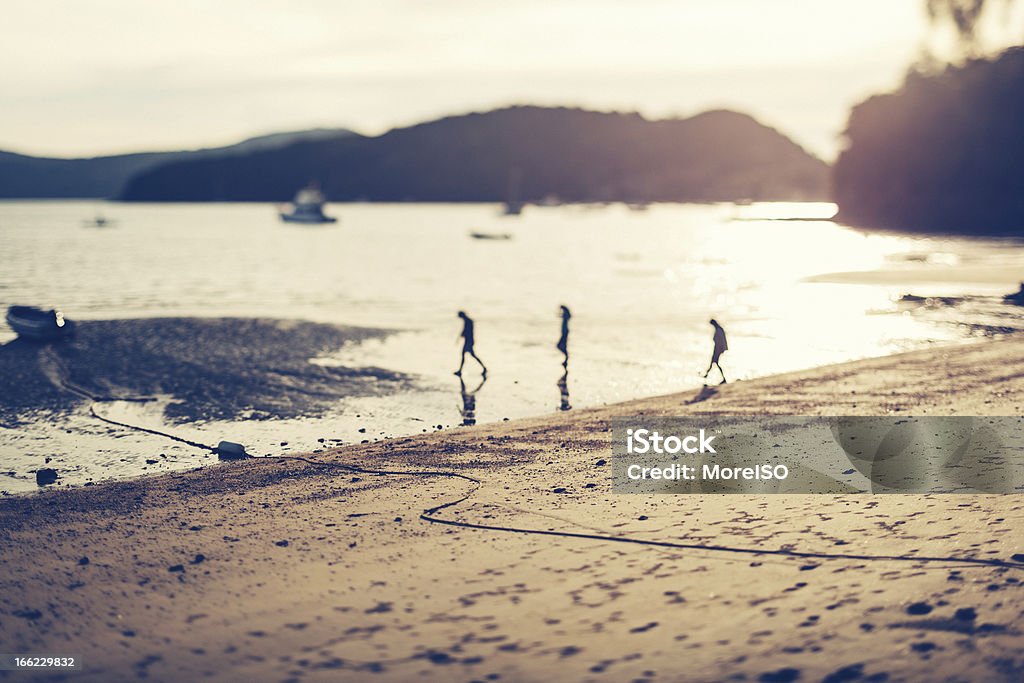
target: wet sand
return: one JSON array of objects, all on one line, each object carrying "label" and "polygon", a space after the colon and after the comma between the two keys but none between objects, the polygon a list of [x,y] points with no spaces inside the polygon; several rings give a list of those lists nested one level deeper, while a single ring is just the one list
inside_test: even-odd
[{"label": "wet sand", "polygon": [[316,449],[321,438],[340,445],[340,434],[310,429],[313,420],[326,420],[350,442],[358,433],[354,425],[339,425],[339,408],[345,401],[378,399],[415,390],[417,378],[378,367],[339,363],[331,355],[392,333],[385,330],[288,320],[239,318],[144,318],[140,319],[79,321],[73,338],[48,346],[16,340],[0,346],[0,496],[36,489],[36,471],[54,467],[60,474],[55,486],[91,485],[97,482],[202,466],[216,459],[207,451],[120,425],[150,429],[214,447],[222,437],[241,442],[260,455],[280,450],[281,441],[294,451]]},{"label": "wet sand", "polygon": [[59,388],[59,374],[66,374],[69,381],[92,395],[114,398],[170,395],[164,416],[174,423],[208,420],[286,418],[318,415],[333,406],[339,398],[357,395],[385,395],[407,384],[410,378],[379,368],[327,367],[310,363],[310,359],[352,343],[387,335],[386,331],[289,320],[231,318],[154,318],[78,322],[71,340],[47,346],[16,340],[0,347],[0,419],[12,425],[39,410],[67,411],[83,399]]},{"label": "wet sand", "polygon": [[333,450],[308,456],[323,465],[295,460],[248,461],[130,481],[0,500],[0,641],[8,652],[71,653],[83,656],[86,670],[66,675],[65,680],[384,681],[430,680],[755,681],[1017,681],[1024,677],[1024,499],[1020,496],[627,496],[610,494],[610,421],[614,416],[706,414],[1024,415],[1024,339],[1014,337],[833,366],[720,387],[693,403],[691,393]]}]

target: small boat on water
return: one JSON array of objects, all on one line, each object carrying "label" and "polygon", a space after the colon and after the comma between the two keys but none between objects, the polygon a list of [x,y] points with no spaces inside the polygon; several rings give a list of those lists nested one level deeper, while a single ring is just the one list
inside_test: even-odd
[{"label": "small boat on water", "polygon": [[1024,282],[1020,282],[1020,287],[1018,291],[1004,296],[1003,301],[1009,304],[1024,306]]},{"label": "small boat on water", "polygon": [[512,235],[508,233],[497,233],[475,232],[470,233],[471,238],[481,240],[508,240],[512,239]]},{"label": "small boat on water", "polygon": [[94,218],[83,221],[83,227],[96,228],[101,228],[112,227],[116,222],[102,215],[98,215]]},{"label": "small boat on water", "polygon": [[292,203],[290,212],[280,211],[279,214],[282,221],[286,222],[308,224],[327,224],[336,222],[338,218],[325,215],[323,210],[326,200],[324,196],[317,186],[312,184],[299,191]]},{"label": "small boat on water", "polygon": [[525,204],[522,202],[513,200],[509,200],[503,204],[502,214],[506,216],[517,216],[521,215]]},{"label": "small boat on water", "polygon": [[9,307],[6,316],[6,323],[17,333],[20,338],[32,341],[54,341],[67,337],[72,333],[74,325],[72,321],[65,319],[60,311],[55,309],[45,310],[36,307],[15,305]]},{"label": "small boat on water", "polygon": [[509,172],[507,194],[507,198],[503,205],[502,215],[507,216],[517,216],[521,215],[525,206],[525,202],[520,199],[522,179],[522,172],[520,168],[512,168]]}]

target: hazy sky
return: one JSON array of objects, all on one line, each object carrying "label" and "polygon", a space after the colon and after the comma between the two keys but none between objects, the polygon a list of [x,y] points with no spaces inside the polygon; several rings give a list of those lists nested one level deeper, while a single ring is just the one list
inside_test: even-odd
[{"label": "hazy sky", "polygon": [[872,92],[894,88],[922,45],[926,24],[922,0],[376,0],[356,2],[333,0],[59,0],[4,0],[0,32],[0,149],[63,156],[224,144],[255,134],[320,126],[349,127],[368,134],[440,116],[517,103],[564,104],[606,109],[638,110],[648,116],[690,115],[709,108],[726,107],[748,112],[826,158],[834,156],[849,107]]}]

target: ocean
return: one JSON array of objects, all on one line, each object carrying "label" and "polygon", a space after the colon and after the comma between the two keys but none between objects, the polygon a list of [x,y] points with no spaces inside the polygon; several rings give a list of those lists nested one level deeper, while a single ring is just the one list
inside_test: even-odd
[{"label": "ocean", "polygon": [[[347,204],[327,207],[340,223],[324,226],[285,225],[269,204],[126,204],[95,201],[0,201],[0,303],[56,306],[75,321],[176,317],[243,317],[299,320],[391,330],[390,334],[347,343],[312,360],[323,365],[382,368],[412,378],[396,390],[342,398],[325,414],[274,419],[201,420],[171,423],[162,413],[165,402],[104,404],[103,413],[122,421],[163,429],[204,441],[237,440],[255,454],[313,451],[327,446],[459,427],[468,418],[484,423],[699,388],[710,356],[713,316],[725,327],[730,347],[721,362],[730,381],[1016,331],[1022,310],[1001,300],[1024,276],[1024,244],[1020,240],[914,236],[863,232],[831,222],[832,204],[606,205],[528,206],[520,217],[505,217],[497,205]],[[35,491],[34,469],[54,466],[65,486],[186,468],[211,462],[209,455],[172,442],[99,423],[82,410],[67,414],[41,410],[0,428],[0,492]],[[459,361],[460,309],[476,320],[476,350],[490,370],[485,383],[470,360],[462,383],[452,373]],[[557,348],[563,303],[572,311],[567,375]],[[100,214],[113,221],[109,228],[87,228],[83,222]],[[510,239],[473,239],[471,232],[508,235]],[[0,344],[15,336],[0,322]]]}]

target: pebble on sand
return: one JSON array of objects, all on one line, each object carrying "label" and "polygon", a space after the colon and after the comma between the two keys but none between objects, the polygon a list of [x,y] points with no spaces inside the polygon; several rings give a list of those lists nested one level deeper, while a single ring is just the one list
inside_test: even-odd
[{"label": "pebble on sand", "polygon": [[925,615],[929,613],[933,610],[932,606],[923,602],[916,602],[909,605],[906,609],[907,614],[918,616],[921,615]]},{"label": "pebble on sand", "polygon": [[954,617],[957,621],[964,621],[968,622],[973,621],[977,618],[977,611],[973,608],[961,608],[956,610]]},{"label": "pebble on sand", "polygon": [[55,483],[59,476],[56,470],[52,468],[42,468],[36,471],[36,482],[38,486],[45,486]]}]

